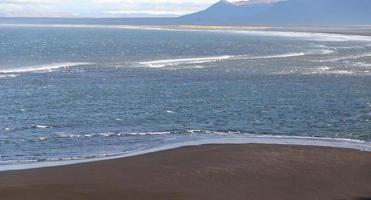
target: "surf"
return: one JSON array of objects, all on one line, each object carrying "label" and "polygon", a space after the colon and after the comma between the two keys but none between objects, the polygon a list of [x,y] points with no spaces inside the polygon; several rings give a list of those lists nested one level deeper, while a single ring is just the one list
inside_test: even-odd
[{"label": "surf", "polygon": [[0,165],[0,171],[8,171],[32,169],[50,167],[63,166],[82,163],[86,163],[123,158],[126,158],[145,154],[174,149],[182,147],[195,146],[214,144],[265,144],[288,145],[313,146],[322,147],[340,148],[347,149],[352,149],[362,151],[371,152],[371,143],[354,139],[332,138],[319,138],[313,137],[291,136],[266,135],[244,134],[246,135],[229,136],[225,136],[217,138],[202,139],[191,141],[178,142],[147,148],[141,148],[134,150],[115,154],[95,155],[61,158],[54,158],[43,160],[27,160],[27,162],[21,163],[18,161],[10,160],[1,162],[6,165]]},{"label": "surf", "polygon": [[14,74],[21,73],[40,72],[50,72],[54,70],[72,67],[82,66],[86,65],[90,65],[94,63],[86,62],[64,62],[62,63],[55,63],[40,65],[36,65],[24,67],[12,68],[6,68],[0,69],[0,74]]},{"label": "surf", "polygon": [[139,62],[139,64],[154,68],[159,68],[167,66],[171,66],[183,64],[199,64],[212,62],[226,60],[230,59],[235,57],[236,56],[224,55],[223,56],[203,57],[187,58],[177,59],[173,59],[157,60],[145,62]]},{"label": "surf", "polygon": [[310,50],[312,51],[302,52],[298,52],[288,53],[269,55],[258,56],[244,55],[224,55],[220,56],[200,57],[187,58],[171,59],[155,60],[149,61],[139,62],[140,65],[152,68],[175,67],[173,66],[183,65],[187,65],[200,64],[216,62],[232,60],[243,60],[266,59],[273,59],[284,58],[297,57],[309,55],[321,55],[334,53],[334,51],[332,50]]}]

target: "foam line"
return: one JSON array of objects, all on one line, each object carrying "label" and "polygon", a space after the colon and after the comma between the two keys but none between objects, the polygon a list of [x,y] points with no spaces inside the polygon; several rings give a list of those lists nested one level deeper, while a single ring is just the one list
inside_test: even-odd
[{"label": "foam line", "polygon": [[55,63],[51,64],[39,65],[24,67],[14,68],[0,69],[0,74],[6,74],[23,73],[36,72],[49,71],[47,72],[52,71],[58,69],[64,68],[73,67],[84,65],[90,65],[93,63],[85,62],[65,62],[63,63]]},{"label": "foam line", "polygon": [[201,140],[170,144],[143,150],[142,149],[137,151],[131,152],[125,154],[107,157],[78,160],[56,161],[40,162],[29,164],[8,165],[0,166],[0,171],[8,171],[21,170],[69,165],[83,163],[87,163],[108,160],[131,157],[150,153],[190,146],[196,146],[208,144],[266,144],[289,145],[315,146],[322,147],[327,147],[351,149],[363,151],[371,152],[371,143],[363,141],[350,139],[330,138],[298,137],[300,136],[281,136],[259,135],[248,134],[244,136],[224,137],[211,139],[205,139]]},{"label": "foam line", "polygon": [[208,63],[226,60],[239,60],[268,59],[283,58],[296,57],[308,55],[327,54],[333,53],[335,51],[329,50],[316,50],[314,51],[302,52],[290,53],[271,55],[263,56],[259,56],[237,55],[224,55],[220,56],[204,57],[185,58],[179,59],[172,59],[158,60],[143,62],[139,62],[140,65],[145,65],[146,67],[157,68],[161,68],[170,66],[187,65],[197,64]]},{"label": "foam line", "polygon": [[159,68],[167,66],[170,66],[182,64],[198,64],[212,62],[226,60],[236,57],[234,56],[224,55],[224,56],[204,57],[189,58],[183,59],[174,59],[158,60],[146,62],[141,62],[138,64],[149,66],[147,67]]}]

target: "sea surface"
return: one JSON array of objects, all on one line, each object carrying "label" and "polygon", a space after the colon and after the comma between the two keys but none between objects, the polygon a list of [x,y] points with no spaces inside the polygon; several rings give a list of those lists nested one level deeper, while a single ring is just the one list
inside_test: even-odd
[{"label": "sea surface", "polygon": [[183,142],[211,139],[275,136],[280,137],[321,138],[359,142],[371,142],[371,37],[366,36],[264,31],[213,31],[125,28],[121,27],[53,26],[7,26],[0,26],[0,166],[89,159],[120,155]]}]

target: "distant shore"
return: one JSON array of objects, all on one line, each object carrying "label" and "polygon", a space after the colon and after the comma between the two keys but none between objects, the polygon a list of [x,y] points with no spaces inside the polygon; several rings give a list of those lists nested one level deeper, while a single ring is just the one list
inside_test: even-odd
[{"label": "distant shore", "polygon": [[113,25],[95,24],[65,24],[61,23],[57,24],[42,23],[38,24],[18,23],[0,23],[0,27],[12,26],[17,27],[39,27],[74,28],[103,28],[126,29],[131,29],[154,30],[183,30],[206,31],[268,31],[291,32],[304,32],[317,33],[340,34],[369,36],[371,36],[371,25],[343,26],[266,26],[262,25],[246,26],[235,26],[213,25],[149,25],[117,24]]},{"label": "distant shore", "polygon": [[45,168],[21,171],[0,172],[0,195],[2,200],[11,200],[26,199],[30,200],[49,199],[76,199],[80,200],[109,199],[237,199],[267,200],[274,199],[299,200],[355,199],[369,199],[371,195],[371,153],[354,150],[323,147],[284,145],[244,144],[246,145],[207,145],[192,147],[185,147],[137,156],[135,157],[56,167]]}]

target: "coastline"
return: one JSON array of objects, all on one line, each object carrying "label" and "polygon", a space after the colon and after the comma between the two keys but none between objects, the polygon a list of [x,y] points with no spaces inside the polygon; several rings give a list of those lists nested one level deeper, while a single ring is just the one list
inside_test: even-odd
[{"label": "coastline", "polygon": [[147,149],[113,155],[102,157],[74,160],[50,161],[46,161],[24,164],[6,165],[0,166],[0,172],[29,170],[43,168],[56,167],[80,164],[91,163],[95,162],[122,159],[138,156],[181,148],[191,147],[196,147],[206,145],[250,145],[248,144],[273,145],[305,146],[322,147],[340,149],[357,150],[363,152],[371,152],[371,143],[365,141],[340,138],[323,138],[311,137],[289,136],[258,135],[247,134],[242,136],[224,137],[216,138],[202,139],[164,145]]},{"label": "coastline", "polygon": [[[364,141],[352,139],[242,134],[229,135],[231,134],[203,137],[186,140],[180,143],[172,142],[150,145],[141,150],[98,155],[94,154],[83,157],[53,157],[31,160],[29,164],[0,165],[0,199],[117,199],[127,198],[132,199],[265,199],[340,199],[368,200],[371,196],[371,140]],[[175,26],[120,26],[76,25],[30,25],[22,25],[22,27],[101,28],[172,31],[178,31],[182,33],[187,31],[216,32],[274,37],[294,37],[318,41],[355,41],[368,46],[371,41],[371,37],[356,32],[346,33],[341,30],[337,32],[310,32],[315,29],[283,29],[271,27],[251,27]],[[3,74],[7,76],[18,76],[10,73],[25,73],[40,70],[78,66],[86,62],[36,66],[7,71]],[[141,62],[145,65],[160,65],[169,62],[181,62],[230,58],[230,54],[220,57],[187,58],[171,60],[158,60]],[[306,55],[306,51],[292,54],[270,55],[269,58]],[[49,127],[40,122],[40,125],[32,125],[28,129],[45,129]],[[47,141],[48,137],[38,137],[36,141]],[[330,54],[335,51],[325,49],[323,54]],[[346,136],[344,137],[367,138],[360,136]],[[46,150],[54,147],[52,142]]]},{"label": "coastline", "polygon": [[[9,165],[0,165],[0,171],[19,170],[74,164],[104,160],[116,159],[128,157],[186,146],[195,146],[207,144],[250,144],[254,143],[263,144],[279,144],[319,146],[329,146],[339,148],[348,148],[364,150],[370,149],[370,144],[366,142],[351,140],[339,142],[336,138],[285,137],[280,136],[276,137],[267,135],[262,137],[251,135],[246,136],[229,138],[224,138],[199,141],[193,141],[182,143],[171,144],[166,146],[154,147],[149,149],[121,154],[114,152],[109,155],[90,155],[79,160],[79,158],[74,158],[68,159],[60,158],[47,160],[48,158],[42,161],[30,160],[30,164],[21,164]],[[113,28],[136,29],[144,29],[155,30],[153,29],[176,31],[191,31],[195,30],[200,31],[215,31],[238,32],[240,28],[242,32],[246,31],[250,31],[254,34],[262,34],[270,37],[303,37],[306,39],[314,39],[328,41],[342,41],[367,39],[366,41],[371,42],[371,37],[366,37],[355,35],[345,36],[347,35],[337,35],[317,33],[313,35],[309,33],[301,34],[298,31],[296,35],[292,36],[290,32],[279,32],[271,31],[274,27],[252,27],[222,26],[192,26],[188,25],[166,26],[136,26],[114,25],[110,26],[100,25],[68,25],[58,24],[54,25],[50,24],[23,24],[13,25],[8,26],[42,27],[47,27],[96,28]],[[84,64],[90,64],[77,62],[78,63],[63,63],[55,65],[42,65],[35,68],[31,67],[21,68],[16,70],[5,71],[5,75],[9,73],[17,72],[21,73],[25,72],[52,69]],[[169,60],[154,60],[156,61],[142,62],[142,64],[162,64]],[[302,52],[298,54],[292,54],[274,55],[270,57],[287,57],[306,54]],[[196,58],[196,60],[214,59],[219,60],[224,58],[220,57]],[[180,59],[180,61],[192,60],[192,58]],[[0,27],[9,25],[4,24],[0,24]],[[348,142],[348,144],[340,144],[343,142]]]},{"label": "coastline", "polygon": [[365,36],[371,36],[371,25],[347,26],[348,25],[340,26],[265,26],[261,25],[247,26],[234,26],[212,25],[189,25],[185,24],[173,25],[134,25],[118,24],[114,25],[94,24],[67,24],[59,23],[55,24],[43,23],[36,24],[30,23],[0,23],[0,27],[31,27],[46,28],[50,27],[57,28],[90,28],[113,29],[121,29],[144,30],[152,30],[175,31],[252,31],[275,32],[283,32],[302,33],[323,34],[342,35]]},{"label": "coastline", "polygon": [[31,200],[42,199],[124,199],[232,199],[283,199],[287,200],[308,199],[368,199],[371,195],[371,171],[371,153],[354,150],[323,147],[287,145],[251,144],[221,144],[217,145],[206,145],[180,148],[141,155],[133,157],[56,167],[18,171],[0,172],[0,191],[1,199],[8,200],[27,199]]}]

